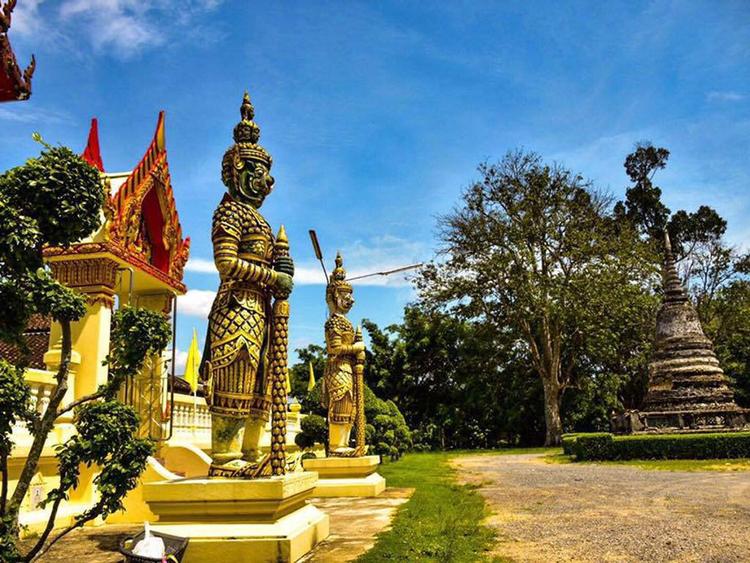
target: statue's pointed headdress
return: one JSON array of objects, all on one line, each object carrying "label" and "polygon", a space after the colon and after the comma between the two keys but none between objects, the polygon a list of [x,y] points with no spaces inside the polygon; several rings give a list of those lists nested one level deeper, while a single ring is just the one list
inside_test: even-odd
[{"label": "statue's pointed headdress", "polygon": [[337,252],[334,270],[331,272],[327,286],[326,294],[327,300],[332,299],[333,295],[340,289],[347,289],[351,292],[352,286],[346,279],[347,276],[346,271],[343,266],[343,259],[339,251]]},{"label": "statue's pointed headdress", "polygon": [[[236,186],[238,181],[238,175],[245,167],[247,163],[261,165],[267,173],[271,170],[272,162],[272,156],[258,143],[260,136],[260,128],[254,121],[254,108],[247,91],[245,91],[240,109],[241,119],[234,128],[233,133],[234,144],[225,152],[222,163],[222,181],[230,190]],[[269,193],[274,181],[270,177]]]}]

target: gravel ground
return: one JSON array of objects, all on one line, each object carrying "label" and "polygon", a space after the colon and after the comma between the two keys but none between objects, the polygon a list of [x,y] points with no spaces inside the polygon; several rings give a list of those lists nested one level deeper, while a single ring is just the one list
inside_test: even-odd
[{"label": "gravel ground", "polygon": [[493,511],[487,522],[498,532],[498,544],[493,554],[519,561],[634,561],[750,562],[750,472],[733,473],[649,471],[625,466],[546,463],[540,454],[529,455],[469,456],[456,458],[453,463],[460,471],[464,482],[476,485]]}]

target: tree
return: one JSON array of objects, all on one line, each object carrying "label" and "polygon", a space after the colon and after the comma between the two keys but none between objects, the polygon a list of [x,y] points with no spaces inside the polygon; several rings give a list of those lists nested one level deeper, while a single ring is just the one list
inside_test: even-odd
[{"label": "tree", "polygon": [[647,142],[641,142],[636,145],[634,152],[627,156],[624,165],[627,174],[634,184],[626,190],[626,198],[624,203],[620,202],[615,209],[615,213],[619,215],[624,213],[625,217],[640,228],[641,232],[653,238],[660,238],[665,227],[670,211],[661,201],[662,189],[653,185],[652,180],[656,171],[665,167],[670,154],[666,148],[657,148]]},{"label": "tree", "polygon": [[499,163],[480,165],[481,179],[464,191],[462,204],[440,220],[442,247],[439,260],[424,269],[417,283],[421,297],[425,302],[490,326],[527,352],[544,391],[545,444],[559,444],[563,430],[560,409],[564,391],[577,383],[580,366],[590,342],[616,337],[620,329],[610,321],[613,310],[624,308],[629,292],[643,290],[645,280],[654,280],[653,261],[642,259],[647,250],[633,229],[618,222],[609,212],[609,199],[594,191],[583,179],[560,166],[545,165],[539,155],[519,151],[510,153]]},{"label": "tree", "polygon": [[[2,475],[2,491],[0,497],[0,555],[4,561],[36,561],[47,549],[68,532],[99,516],[103,517],[120,508],[122,498],[134,485],[154,447],[150,442],[136,438],[137,414],[115,399],[123,381],[139,372],[146,358],[162,350],[169,340],[169,325],[162,314],[124,308],[115,315],[112,332],[112,349],[108,358],[110,380],[96,392],[66,405],[62,403],[68,388],[69,365],[71,357],[71,324],[84,316],[85,297],[54,280],[43,262],[42,250],[46,245],[66,246],[89,235],[99,227],[104,194],[97,171],[65,147],[45,146],[40,156],[0,176],[0,339],[19,345],[23,357],[17,366],[0,360],[0,471]],[[19,531],[18,519],[21,504],[36,473],[44,444],[58,417],[72,411],[78,433],[57,450],[61,484],[50,492],[45,502],[53,505],[48,525],[29,552],[22,556],[16,547]],[[28,409],[30,390],[24,379],[25,349],[21,334],[33,313],[49,316],[62,326],[62,350],[60,367],[55,375],[56,385],[46,410],[41,415]],[[78,483],[80,464],[98,464],[103,468],[95,480],[100,497],[95,505],[74,519],[74,523],[50,539],[59,505]],[[15,422],[24,422],[34,438],[13,494],[9,496],[7,463],[13,447],[11,433]]]}]

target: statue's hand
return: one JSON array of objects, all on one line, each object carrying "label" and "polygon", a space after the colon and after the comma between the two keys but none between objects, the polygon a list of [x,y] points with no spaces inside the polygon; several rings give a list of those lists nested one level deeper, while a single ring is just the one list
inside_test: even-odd
[{"label": "statue's hand", "polygon": [[274,269],[278,272],[282,272],[289,276],[293,276],[295,270],[293,261],[291,257],[285,256],[276,258],[274,265]]},{"label": "statue's hand", "polygon": [[365,343],[361,341],[352,344],[352,348],[355,353],[364,353],[365,351]]},{"label": "statue's hand", "polygon": [[288,297],[291,293],[293,288],[293,281],[292,276],[285,273],[281,271],[277,271],[276,281],[273,290],[274,294],[278,297],[284,298]]}]

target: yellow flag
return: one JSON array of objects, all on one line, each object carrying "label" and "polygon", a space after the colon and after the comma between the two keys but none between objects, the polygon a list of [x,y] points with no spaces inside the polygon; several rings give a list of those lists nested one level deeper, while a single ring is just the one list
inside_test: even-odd
[{"label": "yellow flag", "polygon": [[308,386],[307,388],[308,392],[311,392],[315,386],[316,383],[315,378],[312,362],[309,362],[309,377]]},{"label": "yellow flag", "polygon": [[290,394],[292,389],[290,380],[289,371],[287,368],[286,377],[286,392],[288,396]]},{"label": "yellow flag", "polygon": [[199,370],[201,356],[198,345],[197,329],[194,329],[193,336],[188,353],[185,369],[184,377],[190,386],[193,393],[195,393],[197,389]]}]

